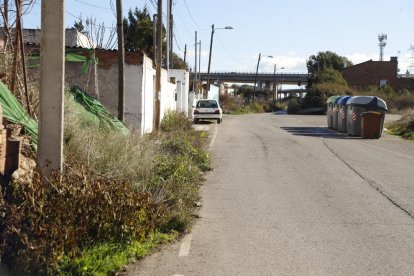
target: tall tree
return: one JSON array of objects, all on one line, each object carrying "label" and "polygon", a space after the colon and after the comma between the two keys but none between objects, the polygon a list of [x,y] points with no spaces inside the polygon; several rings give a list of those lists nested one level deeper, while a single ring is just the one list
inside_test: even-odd
[{"label": "tall tree", "polygon": [[309,73],[313,75],[317,74],[326,69],[333,69],[341,72],[345,67],[352,66],[352,62],[345,57],[337,55],[336,53],[329,51],[324,52],[320,52],[316,55],[311,55],[307,61],[307,68]]},{"label": "tall tree", "polygon": [[[153,49],[153,34],[152,29],[153,23],[147,7],[145,7],[141,10],[137,8],[133,9],[135,10],[130,9],[128,13],[128,18],[124,18],[124,25],[125,47],[126,50],[138,50],[142,51],[148,55],[152,57]],[[164,35],[166,33],[163,31]]]},{"label": "tall tree", "polygon": [[[151,57],[153,56],[153,26],[153,22],[148,10],[145,6],[142,10],[135,8],[134,10],[130,9],[128,13],[128,17],[124,19],[124,26],[125,48],[128,51],[143,51],[147,55]],[[171,68],[176,69],[188,69],[188,64],[181,58],[175,53],[173,53],[172,58],[172,62],[173,64]],[[163,25],[162,35],[163,37],[163,53],[165,53],[166,44],[165,39],[166,31]]]}]

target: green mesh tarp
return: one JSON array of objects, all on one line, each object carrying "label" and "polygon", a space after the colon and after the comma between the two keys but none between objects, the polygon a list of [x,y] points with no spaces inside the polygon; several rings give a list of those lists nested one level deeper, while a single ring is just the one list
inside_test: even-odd
[{"label": "green mesh tarp", "polygon": [[[80,74],[82,75],[88,72],[90,67],[92,63],[97,63],[97,59],[95,57],[94,50],[90,49],[67,49],[65,52],[65,60],[69,62],[79,62],[83,63],[83,65]],[[28,57],[29,63],[28,67],[31,68],[40,67],[40,56],[38,55],[33,55]],[[77,54],[77,52],[87,52],[90,54],[87,56]]]},{"label": "green mesh tarp", "polygon": [[24,130],[32,139],[34,146],[38,145],[37,144],[38,138],[38,123],[30,117],[22,106],[7,87],[0,81],[0,102],[3,112],[3,116],[8,119],[8,121],[15,124],[19,124],[23,126]]},{"label": "green mesh tarp", "polygon": [[70,92],[74,97],[75,101],[82,105],[86,110],[96,116],[99,120],[102,127],[105,127],[126,134],[130,133],[128,129],[123,122],[120,121],[114,116],[98,101],[92,97],[87,94],[84,90],[75,85],[71,88]]}]

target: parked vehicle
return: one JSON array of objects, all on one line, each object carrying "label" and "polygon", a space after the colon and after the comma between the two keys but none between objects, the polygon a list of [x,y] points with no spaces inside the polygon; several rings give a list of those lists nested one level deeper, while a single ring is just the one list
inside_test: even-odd
[{"label": "parked vehicle", "polygon": [[196,124],[201,120],[215,120],[219,125],[222,121],[222,110],[218,102],[219,101],[214,100],[204,99],[200,99],[197,103],[195,108],[193,112],[194,123]]}]

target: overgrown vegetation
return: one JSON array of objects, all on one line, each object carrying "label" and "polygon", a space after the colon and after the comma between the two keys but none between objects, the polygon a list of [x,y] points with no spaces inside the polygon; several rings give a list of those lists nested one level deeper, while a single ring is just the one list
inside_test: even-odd
[{"label": "overgrown vegetation", "polygon": [[235,115],[248,114],[268,112],[272,109],[269,103],[265,102],[261,102],[247,103],[246,104],[245,99],[228,95],[224,95],[220,97],[220,102],[224,113],[229,114]]},{"label": "overgrown vegetation", "polygon": [[68,96],[65,111],[65,168],[63,174],[56,174],[46,182],[41,182],[41,172],[35,172],[33,177],[28,181],[13,182],[4,189],[0,202],[0,213],[2,217],[0,224],[0,252],[2,261],[12,268],[20,268],[16,273],[36,274],[109,275],[122,268],[129,260],[138,258],[148,253],[155,245],[172,240],[178,233],[184,233],[190,225],[195,203],[198,199],[198,189],[202,179],[201,172],[210,169],[208,154],[202,149],[207,134],[194,131],[191,127],[191,123],[183,114],[169,113],[162,122],[160,135],[149,135],[143,138],[135,134],[126,135],[107,129]]},{"label": "overgrown vegetation", "polygon": [[405,139],[412,140],[414,140],[414,108],[410,111],[406,112],[400,120],[389,125],[388,126],[388,131],[392,134],[400,136]]}]

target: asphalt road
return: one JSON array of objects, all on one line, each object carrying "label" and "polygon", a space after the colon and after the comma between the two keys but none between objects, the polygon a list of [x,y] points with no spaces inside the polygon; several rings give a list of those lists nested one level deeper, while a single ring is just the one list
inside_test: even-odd
[{"label": "asphalt road", "polygon": [[202,189],[201,218],[197,220],[191,233],[176,243],[166,246],[160,251],[129,268],[126,275],[339,275],[414,275],[414,144],[385,134],[380,140],[367,140],[345,137],[326,129],[325,116],[299,116],[260,114],[260,115],[225,116],[222,124],[210,124],[212,135],[211,147],[214,171],[208,174],[207,180]]}]

